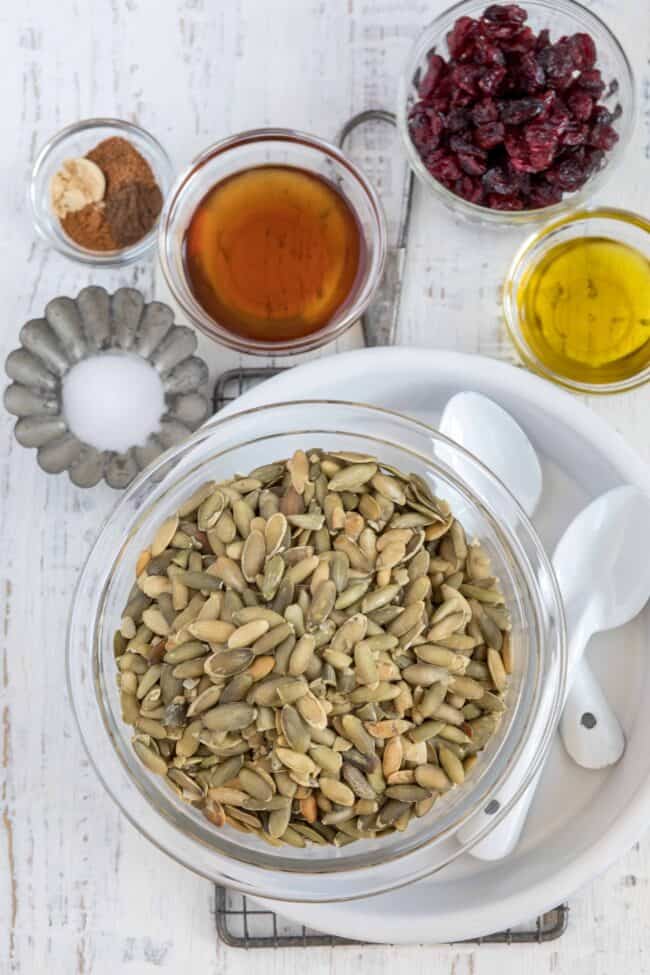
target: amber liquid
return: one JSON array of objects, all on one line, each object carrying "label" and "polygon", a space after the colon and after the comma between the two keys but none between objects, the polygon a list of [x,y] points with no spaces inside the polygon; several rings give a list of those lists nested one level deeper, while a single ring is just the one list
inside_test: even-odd
[{"label": "amber liquid", "polygon": [[328,181],[300,169],[270,165],[237,173],[214,186],[201,201],[192,217],[185,238],[185,263],[192,291],[209,316],[229,330],[241,336],[271,342],[304,337],[326,326],[354,295],[364,264],[363,238],[355,214],[343,196]]}]

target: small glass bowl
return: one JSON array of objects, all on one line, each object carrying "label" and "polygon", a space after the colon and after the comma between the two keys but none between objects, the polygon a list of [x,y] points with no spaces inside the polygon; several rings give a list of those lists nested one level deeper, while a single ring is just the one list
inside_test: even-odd
[{"label": "small glass bowl", "polygon": [[155,244],[158,221],[144,237],[132,245],[114,251],[95,251],[82,247],[65,234],[58,218],[52,210],[50,199],[50,182],[64,160],[83,156],[103,140],[117,135],[128,140],[150,165],[164,200],[169,190],[173,172],[171,160],[159,142],[144,129],[130,122],[109,118],[93,118],[72,124],[55,134],[40,150],[33,167],[29,189],[29,196],[36,230],[43,239],[66,257],[95,267],[125,265],[142,258]]},{"label": "small glass bowl", "polygon": [[[235,135],[209,147],[180,175],[169,195],[161,217],[159,233],[159,250],[162,269],[172,294],[192,323],[209,337],[240,352],[262,355],[293,354],[317,348],[337,338],[359,319],[372,299],[382,277],[387,246],[385,220],[377,192],[363,173],[335,146],[312,135],[286,129],[258,129]],[[198,205],[213,186],[235,173],[270,165],[291,166],[311,172],[335,185],[355,213],[365,241],[366,260],[354,291],[328,324],[306,336],[274,342],[245,337],[229,330],[210,316],[194,296],[187,275],[184,252],[186,232]]]},{"label": "small glass bowl", "polygon": [[555,370],[538,356],[523,332],[517,292],[529,273],[550,249],[576,238],[603,238],[624,244],[637,250],[650,261],[650,221],[638,214],[620,209],[599,207],[577,211],[544,226],[530,236],[520,247],[511,264],[503,289],[503,305],[505,320],[510,337],[526,366],[542,376],[566,388],[582,393],[603,394],[622,392],[639,387],[650,380],[650,363],[644,366],[629,378],[595,382],[589,380],[589,368],[576,366],[576,377],[569,377]]},{"label": "small glass bowl", "polygon": [[594,39],[598,54],[596,66],[601,72],[606,85],[615,80],[619,85],[608,104],[606,92],[600,101],[614,108],[617,103],[621,105],[621,116],[612,123],[619,136],[618,142],[606,156],[604,166],[590,177],[580,190],[566,194],[559,203],[543,208],[518,211],[500,211],[466,201],[449,190],[429,173],[411,139],[408,128],[408,113],[418,99],[417,82],[426,69],[428,56],[435,51],[447,59],[449,55],[446,37],[460,16],[479,17],[489,4],[489,0],[461,0],[433,20],[418,37],[409,55],[405,70],[400,80],[397,113],[398,125],[410,164],[418,179],[442,202],[455,213],[471,221],[494,226],[515,226],[544,220],[580,205],[601,187],[619,162],[631,137],[635,116],[635,83],[631,65],[619,42],[608,26],[593,12],[574,0],[521,0],[521,5],[528,13],[527,24],[537,32],[544,28],[551,29],[551,40],[578,32],[588,32]]},{"label": "small glass bowl", "polygon": [[[70,697],[89,757],[109,793],[135,827],[178,862],[216,882],[260,896],[317,902],[359,898],[395,888],[439,870],[469,848],[454,837],[459,828],[492,800],[530,738],[540,744],[522,790],[532,778],[545,755],[561,709],[566,669],[565,629],[561,599],[548,558],[528,518],[502,483],[471,455],[427,425],[383,409],[345,402],[297,401],[248,410],[204,427],[181,445],[156,459],[125,493],[102,530],[81,575],[73,603],[68,638],[67,662]],[[149,773],[136,757],[130,743],[132,729],[122,722],[112,640],[134,581],[134,568],[139,552],[150,543],[156,529],[204,480],[224,478],[290,455],[298,448],[368,452],[403,470],[417,472],[436,493],[447,499],[470,537],[480,539],[490,557],[512,616],[512,642],[515,664],[503,719],[465,784],[441,797],[429,814],[412,822],[406,831],[341,847],[271,848],[254,835],[213,828],[198,810],[181,801],[160,778]],[[513,803],[503,803],[477,841],[501,821]],[[454,472],[461,468],[481,490],[475,492]]]}]

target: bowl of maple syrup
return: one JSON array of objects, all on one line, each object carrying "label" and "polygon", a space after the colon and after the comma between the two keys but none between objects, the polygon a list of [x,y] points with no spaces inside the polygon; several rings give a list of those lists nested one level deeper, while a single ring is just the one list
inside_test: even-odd
[{"label": "bowl of maple syrup", "polygon": [[162,269],[174,297],[194,325],[211,338],[241,352],[266,355],[304,352],[334,340],[358,320],[372,299],[382,275],[386,250],[385,220],[377,193],[363,173],[336,147],[316,137],[291,130],[265,128],[236,135],[207,148],[178,179],[168,197],[160,222],[159,245]]}]

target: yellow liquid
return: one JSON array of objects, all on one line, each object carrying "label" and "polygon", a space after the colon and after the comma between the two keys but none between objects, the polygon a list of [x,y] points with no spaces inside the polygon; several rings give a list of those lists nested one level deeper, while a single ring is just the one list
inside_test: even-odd
[{"label": "yellow liquid", "polygon": [[556,246],[545,253],[539,262],[526,272],[518,289],[517,302],[522,331],[531,349],[542,363],[559,375],[582,382],[596,384],[617,382],[635,376],[650,363],[650,263],[639,250],[610,239],[594,237],[575,239]]}]

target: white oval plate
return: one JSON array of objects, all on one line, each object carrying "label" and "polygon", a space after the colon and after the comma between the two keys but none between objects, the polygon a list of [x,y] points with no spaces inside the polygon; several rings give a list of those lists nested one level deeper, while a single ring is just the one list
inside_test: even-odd
[{"label": "white oval plate", "polygon": [[[384,895],[350,902],[323,904],[263,901],[272,910],[275,903],[283,915],[322,931],[348,938],[390,943],[444,942],[473,938],[518,924],[554,907],[624,853],[647,827],[650,804],[650,707],[639,707],[649,701],[647,649],[650,644],[650,608],[623,629],[595,637],[588,650],[591,662],[629,738],[625,755],[617,767],[600,772],[581,770],[566,755],[559,740],[555,742],[518,851],[503,861],[485,864],[466,855],[424,881]],[[545,490],[534,523],[549,553],[574,515],[591,499],[620,483],[633,483],[650,492],[650,471],[618,434],[572,396],[525,371],[487,358],[425,349],[377,348],[338,354],[291,369],[253,389],[228,407],[228,412],[272,402],[313,397],[352,400],[391,408],[436,425],[447,399],[461,390],[474,390],[493,398],[517,418],[541,456]]]}]

